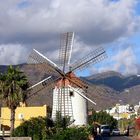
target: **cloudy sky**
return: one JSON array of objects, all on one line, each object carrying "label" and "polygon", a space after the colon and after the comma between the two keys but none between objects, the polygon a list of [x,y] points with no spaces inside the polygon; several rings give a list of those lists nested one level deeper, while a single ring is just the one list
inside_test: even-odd
[{"label": "cloudy sky", "polygon": [[64,0],[3,0],[0,5],[0,65],[4,65],[25,63],[30,52],[34,48],[41,52],[53,61],[57,61],[59,46],[60,33],[71,31],[75,31],[75,38],[72,57],[74,59],[81,57],[85,55],[92,50],[97,46],[103,46],[106,50],[108,58],[99,64],[90,67],[83,73],[86,75],[104,71],[109,70],[113,70],[121,72],[124,74],[138,74],[140,70],[140,4],[140,0],[77,0],[79,1],[72,0],[68,1]]}]

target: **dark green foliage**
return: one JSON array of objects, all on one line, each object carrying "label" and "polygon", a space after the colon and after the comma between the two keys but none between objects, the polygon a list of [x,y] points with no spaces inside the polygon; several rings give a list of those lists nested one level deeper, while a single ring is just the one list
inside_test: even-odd
[{"label": "dark green foliage", "polygon": [[13,66],[9,66],[7,70],[4,74],[0,74],[0,98],[4,100],[2,101],[5,101],[6,105],[11,109],[16,109],[16,108],[19,104],[21,102],[25,102],[26,98],[25,95],[26,97],[26,93],[25,91],[28,87],[28,83],[27,78],[24,74],[24,73],[19,70],[18,68],[14,68]]},{"label": "dark green foliage", "polygon": [[89,116],[89,124],[92,124],[93,122],[97,122],[101,124],[108,124],[112,130],[114,128],[117,126],[117,120],[115,119],[111,116],[105,112],[101,111],[97,113],[94,111],[93,110],[93,115]]},{"label": "dark green foliage", "polygon": [[[24,136],[28,136],[32,137],[33,140],[86,140],[91,133],[92,135],[93,125],[91,126],[76,127],[70,128],[67,127],[70,121],[67,117],[63,117],[62,117],[60,113],[58,111],[56,120],[53,125],[53,123],[51,119],[41,117],[35,118],[33,118],[28,121],[23,122],[20,126],[16,128],[13,134],[13,136],[19,136],[17,137]],[[112,128],[116,126],[118,122],[105,112],[100,112],[98,113],[94,112],[94,115],[90,117],[90,122],[98,122],[102,124],[109,124]],[[63,119],[65,118],[65,120]]]},{"label": "dark green foliage", "polygon": [[62,117],[60,112],[58,112],[60,111],[56,112],[56,116],[55,127],[57,128],[61,128],[66,129],[67,125],[68,126],[70,122],[70,117],[68,116]]},{"label": "dark green foliage", "polygon": [[68,128],[64,130],[62,130],[58,132],[55,134],[54,135],[52,138],[54,140],[86,140],[87,139],[89,134],[87,128],[85,127],[79,127],[81,128],[74,127],[76,128]]},{"label": "dark green foliage", "polygon": [[22,72],[17,68],[12,67],[14,66],[9,66],[6,72],[0,74],[0,99],[8,106],[11,111],[11,117],[10,119],[11,123],[10,130],[11,133],[14,129],[15,117],[15,111],[18,106],[19,106],[20,102],[25,102],[26,100],[27,95],[25,91],[28,88],[28,84],[27,79],[23,72]]},{"label": "dark green foliage", "polygon": [[45,140],[50,137],[53,133],[53,128],[52,130],[49,128],[53,126],[53,122],[49,119],[47,118],[39,117],[37,118],[33,118],[28,121],[23,122],[20,126],[16,128],[12,135],[15,136],[21,137],[28,136],[32,137],[33,140]]},{"label": "dark green foliage", "polygon": [[70,117],[68,116],[62,117],[60,112],[57,112],[56,115],[56,120],[54,124],[55,124],[55,127],[56,133],[54,133],[53,137],[49,138],[52,140],[86,140],[90,132],[90,128],[86,127],[79,127],[67,128],[67,126],[71,123],[70,121]]},{"label": "dark green foliage", "polygon": [[64,128],[60,127],[53,126],[53,121],[48,118],[39,117],[37,118],[33,118],[28,121],[23,122],[20,126],[15,129],[12,135],[13,136],[21,137],[25,137],[27,136],[32,137],[33,140],[86,140],[90,132],[90,127],[80,127],[68,128],[62,129]]}]

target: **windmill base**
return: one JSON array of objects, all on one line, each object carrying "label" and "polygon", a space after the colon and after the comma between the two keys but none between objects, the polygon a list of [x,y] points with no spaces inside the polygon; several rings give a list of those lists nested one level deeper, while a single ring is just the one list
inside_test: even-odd
[{"label": "windmill base", "polygon": [[84,94],[83,90],[78,88],[73,88],[75,89],[74,91],[69,87],[61,88],[55,87],[55,89],[53,91],[53,102],[52,119],[55,121],[57,117],[57,114],[60,113],[62,118],[65,117],[70,117],[70,126],[74,125],[79,126],[83,125],[87,125],[87,103],[86,99],[85,99],[76,92],[76,90],[80,91],[81,94]]}]

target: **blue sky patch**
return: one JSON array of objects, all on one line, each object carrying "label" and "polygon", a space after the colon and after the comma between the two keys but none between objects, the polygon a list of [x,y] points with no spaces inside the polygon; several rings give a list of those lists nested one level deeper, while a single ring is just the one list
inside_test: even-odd
[{"label": "blue sky patch", "polygon": [[18,2],[18,8],[22,8],[21,9],[29,7],[31,4],[30,2],[26,0],[22,0],[19,4]]}]

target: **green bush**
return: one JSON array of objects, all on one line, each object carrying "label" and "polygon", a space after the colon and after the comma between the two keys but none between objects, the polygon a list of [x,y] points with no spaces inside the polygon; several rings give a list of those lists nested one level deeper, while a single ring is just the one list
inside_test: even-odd
[{"label": "green bush", "polygon": [[93,110],[93,115],[89,116],[89,124],[92,124],[93,122],[97,122],[101,124],[108,124],[110,127],[112,129],[116,127],[118,123],[116,119],[115,119],[111,116],[105,112],[103,111],[98,112],[98,113],[94,111]]},{"label": "green bush", "polygon": [[27,121],[24,121],[21,125],[16,128],[12,134],[12,136],[16,136],[21,137],[28,136],[32,137],[33,140],[45,140],[50,137],[53,133],[51,129],[49,128],[53,126],[53,124],[51,120],[47,118],[39,117],[37,118],[33,118]]},{"label": "green bush", "polygon": [[82,127],[78,128],[79,127],[76,127],[72,128],[68,128],[64,130],[59,131],[55,134],[54,135],[52,138],[54,140],[86,140],[88,137],[89,133],[87,128],[86,127]]},{"label": "green bush", "polygon": [[21,137],[25,137],[27,136],[32,137],[33,140],[86,140],[88,136],[90,133],[91,128],[89,127],[78,127],[66,128],[62,126],[57,124],[57,122],[54,126],[53,123],[50,119],[41,117],[37,117],[39,118],[33,118],[27,121],[25,121],[19,126],[15,129],[12,135],[13,136]]},{"label": "green bush", "polygon": [[66,128],[70,123],[70,117],[68,116],[62,117],[61,113],[58,111],[56,113],[56,119],[54,123],[55,127],[57,128],[61,128],[66,129]]}]

